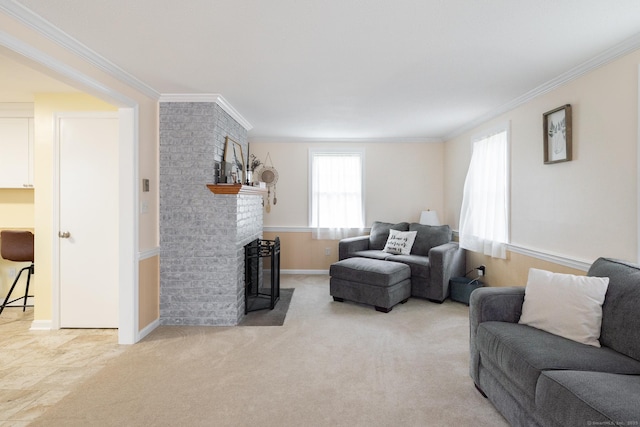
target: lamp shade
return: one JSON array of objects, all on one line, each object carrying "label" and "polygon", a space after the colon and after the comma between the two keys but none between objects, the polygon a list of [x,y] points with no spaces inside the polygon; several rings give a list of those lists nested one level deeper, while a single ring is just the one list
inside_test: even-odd
[{"label": "lamp shade", "polygon": [[440,225],[440,224],[436,211],[426,210],[428,211],[422,211],[420,217],[419,223],[425,225],[437,226]]}]

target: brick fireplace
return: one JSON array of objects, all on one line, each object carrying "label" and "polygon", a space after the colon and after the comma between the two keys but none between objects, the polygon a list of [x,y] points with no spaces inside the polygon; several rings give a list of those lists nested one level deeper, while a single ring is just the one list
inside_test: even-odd
[{"label": "brick fireplace", "polygon": [[160,107],[160,283],[160,325],[197,325],[228,326],[237,325],[244,315],[244,245],[262,236],[263,220],[262,196],[253,194],[213,194],[206,185],[214,182],[215,163],[222,160],[227,135],[240,144],[247,153],[247,131],[215,102],[161,102]]}]

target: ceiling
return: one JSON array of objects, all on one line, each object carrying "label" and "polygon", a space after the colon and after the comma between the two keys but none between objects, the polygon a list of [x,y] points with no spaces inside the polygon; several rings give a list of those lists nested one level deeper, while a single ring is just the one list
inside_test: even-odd
[{"label": "ceiling", "polygon": [[638,38],[640,27],[640,3],[636,0],[486,0],[99,0],[15,0],[161,94],[221,94],[253,127],[249,133],[250,140],[288,141],[317,139],[324,140],[441,140],[606,51]]}]

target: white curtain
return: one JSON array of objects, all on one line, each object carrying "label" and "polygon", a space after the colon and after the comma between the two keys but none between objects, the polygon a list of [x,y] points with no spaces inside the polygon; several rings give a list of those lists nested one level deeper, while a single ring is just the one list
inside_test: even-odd
[{"label": "white curtain", "polygon": [[339,239],[360,234],[364,226],[362,195],[362,157],[360,153],[322,153],[316,152],[311,154],[311,178],[310,225],[314,228],[313,237],[317,239]]},{"label": "white curtain", "polygon": [[506,244],[509,238],[508,231],[509,204],[508,199],[508,149],[507,130],[480,139],[474,142],[472,156],[464,186],[462,207],[460,217],[459,234],[460,246],[467,249],[497,258],[506,258]]}]

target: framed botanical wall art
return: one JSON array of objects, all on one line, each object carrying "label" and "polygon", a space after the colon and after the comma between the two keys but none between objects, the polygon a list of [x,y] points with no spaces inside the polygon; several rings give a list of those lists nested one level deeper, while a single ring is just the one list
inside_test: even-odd
[{"label": "framed botanical wall art", "polygon": [[224,158],[225,170],[225,174],[227,177],[227,182],[238,183],[243,183],[244,161],[242,150],[242,146],[237,142],[227,136],[225,142]]},{"label": "framed botanical wall art", "polygon": [[567,104],[543,114],[544,155],[544,164],[550,164],[572,160],[572,134],[571,105]]}]

